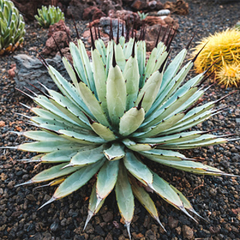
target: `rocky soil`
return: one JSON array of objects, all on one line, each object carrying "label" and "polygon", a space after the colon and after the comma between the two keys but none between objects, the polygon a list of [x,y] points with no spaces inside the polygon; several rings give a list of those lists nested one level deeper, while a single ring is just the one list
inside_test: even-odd
[{"label": "rocky soil", "polygon": [[[6,149],[0,149],[0,239],[19,240],[24,239],[65,240],[69,239],[80,240],[88,239],[101,240],[123,240],[128,238],[127,232],[121,220],[116,203],[114,194],[110,194],[101,210],[90,222],[85,231],[83,229],[87,214],[88,200],[94,180],[70,196],[55,202],[38,211],[39,207],[50,198],[54,191],[54,188],[33,189],[37,186],[15,187],[15,185],[28,180],[47,166],[40,164],[28,164],[17,161],[24,158],[29,158],[32,154]],[[132,239],[163,239],[167,240],[188,239],[235,239],[240,239],[240,180],[236,177],[223,177],[199,176],[163,167],[153,163],[151,168],[185,194],[188,198],[198,213],[206,219],[206,221],[199,219],[198,225],[182,213],[178,211],[155,195],[151,195],[159,209],[160,219],[166,229],[166,234],[136,200],[135,216],[131,225]],[[0,147],[21,144],[25,139],[9,133],[9,131],[23,131],[31,128],[27,123],[27,119],[18,115],[28,113],[28,109],[24,108],[21,104],[34,105],[30,100],[18,93],[15,89],[15,81],[9,77],[8,72],[14,62],[13,56],[19,53],[24,53],[34,56],[42,49],[47,38],[47,30],[40,29],[34,23],[30,23],[27,27],[26,39],[23,48],[8,56],[0,57]],[[179,32],[173,43],[172,57],[187,44],[194,31],[196,34],[195,41],[210,34],[233,26],[239,20],[240,2],[221,5],[207,1],[189,1],[189,15],[185,16],[172,15],[179,21]],[[204,101],[214,100],[236,90],[234,93],[219,103],[217,107],[227,107],[224,111],[202,124],[198,125],[198,129],[205,130],[216,129],[218,135],[233,133],[236,137],[240,137],[240,90],[231,88],[225,89],[215,85],[210,88],[204,97]],[[239,167],[240,159],[240,145],[239,141],[207,148],[203,148],[183,152],[190,157],[197,157],[205,163],[231,174],[240,175]],[[79,32],[84,32],[85,22],[78,22]],[[67,24],[75,35],[71,21],[66,20]]]}]

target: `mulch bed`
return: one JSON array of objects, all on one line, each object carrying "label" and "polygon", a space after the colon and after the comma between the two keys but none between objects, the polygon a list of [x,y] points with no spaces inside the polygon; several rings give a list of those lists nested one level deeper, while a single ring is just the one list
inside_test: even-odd
[{"label": "mulch bed", "polygon": [[[49,200],[54,191],[54,187],[34,190],[36,186],[14,187],[15,185],[28,180],[47,166],[40,164],[28,164],[16,161],[25,158],[29,158],[31,154],[7,149],[0,149],[0,239],[40,239],[49,240],[72,239],[76,240],[91,239],[98,240],[105,239],[109,240],[114,239],[122,240],[128,238],[127,232],[121,220],[114,194],[110,194],[101,210],[90,222],[84,232],[83,228],[87,215],[88,201],[94,179],[72,195],[51,204],[38,211],[37,210],[43,203]],[[180,190],[187,196],[197,212],[208,221],[199,220],[198,224],[156,196],[152,196],[158,208],[161,222],[165,225],[167,232],[165,233],[136,200],[135,216],[131,225],[131,231],[133,239],[208,239],[240,239],[240,200],[239,196],[240,188],[240,179],[235,177],[225,177],[199,176],[163,167],[152,163],[152,169]],[[20,53],[25,53],[35,56],[37,51],[41,51],[47,38],[47,30],[42,29],[32,23],[26,26],[27,31],[23,48],[8,56],[0,57],[0,119],[1,123],[0,132],[0,146],[15,145],[22,143],[25,139],[9,133],[9,131],[23,131],[31,128],[27,123],[27,119],[15,113],[27,114],[29,110],[22,106],[20,102],[31,106],[35,105],[31,101],[18,93],[15,89],[15,81],[9,78],[7,73],[14,61],[13,56]],[[189,15],[185,16],[173,15],[174,18],[179,20],[179,32],[173,43],[172,57],[187,44],[192,35],[196,32],[195,41],[210,34],[233,26],[239,20],[240,3],[232,3],[221,5],[217,3],[210,4],[206,1],[188,1],[190,8]],[[203,162],[216,167],[228,173],[239,175],[240,149],[239,141],[207,148],[196,149],[183,152],[190,157],[199,157]],[[240,136],[240,94],[238,90],[219,103],[217,107],[227,107],[224,111],[208,120],[202,124],[198,125],[198,129],[203,130],[215,129],[219,135],[234,133],[236,137]],[[215,85],[208,90],[204,98],[205,101],[215,100],[235,90],[231,88],[225,89]],[[78,22],[78,27],[81,34],[85,27],[85,23]],[[74,32],[72,21],[66,20],[67,24]]]}]

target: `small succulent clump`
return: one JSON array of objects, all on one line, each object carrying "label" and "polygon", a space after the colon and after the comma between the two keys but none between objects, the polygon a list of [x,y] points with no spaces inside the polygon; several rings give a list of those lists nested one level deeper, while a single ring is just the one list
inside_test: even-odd
[{"label": "small succulent clump", "polygon": [[139,12],[137,12],[140,18],[140,20],[144,20],[148,15],[148,13],[146,13],[138,11]]},{"label": "small succulent clump", "polygon": [[195,220],[192,214],[199,216],[185,196],[177,189],[149,168],[150,161],[172,168],[192,173],[210,175],[229,175],[216,168],[202,164],[193,158],[189,158],[176,150],[183,149],[188,149],[229,142],[226,136],[217,136],[208,132],[189,129],[222,111],[213,107],[222,99],[198,105],[198,101],[204,94],[206,90],[203,84],[209,76],[207,72],[201,73],[187,81],[185,80],[197,57],[187,63],[181,68],[189,46],[180,51],[167,67],[170,46],[174,36],[171,29],[160,39],[161,27],[156,44],[146,62],[146,45],[143,28],[138,41],[135,37],[125,38],[123,32],[114,42],[111,31],[109,43],[106,47],[95,28],[95,41],[91,30],[92,48],[90,61],[83,42],[79,38],[77,44],[70,42],[70,48],[73,64],[63,57],[63,62],[72,82],[68,81],[55,69],[42,60],[60,91],[56,92],[42,85],[46,91],[39,95],[30,96],[39,107],[28,107],[36,116],[29,118],[33,125],[40,128],[36,131],[16,132],[36,142],[25,143],[13,148],[19,150],[39,153],[34,157],[23,161],[51,164],[49,168],[41,172],[30,180],[19,185],[48,182],[45,186],[59,185],[50,200],[46,202],[42,206],[69,195],[83,186],[93,177],[95,181],[89,201],[89,209],[85,227],[90,220],[100,209],[108,195],[114,190],[120,213],[125,222],[130,237],[130,224],[133,218],[134,210],[134,198],[135,196],[156,221],[164,228],[159,219],[158,211],[152,199],[143,186],[147,187],[176,208]]},{"label": "small succulent clump", "polygon": [[4,55],[3,54],[12,52],[21,45],[24,39],[25,31],[25,23],[22,16],[14,5],[12,1],[8,0],[0,0],[0,51],[0,55]]},{"label": "small succulent clump", "polygon": [[39,25],[44,28],[48,28],[49,26],[54,24],[60,21],[61,20],[65,20],[64,14],[59,7],[52,6],[48,6],[48,9],[46,6],[42,6],[42,8],[40,9],[38,9],[38,15],[35,15],[36,20],[37,20]]},{"label": "small succulent clump", "polygon": [[[240,65],[240,31],[236,29],[227,29],[226,31],[220,32],[203,39],[197,46],[193,53],[193,57],[201,48],[205,47],[204,48],[199,55],[195,62],[195,67],[197,72],[200,73],[211,67],[210,71],[214,73],[216,78],[219,83],[223,84],[228,83],[229,81],[226,82],[221,79],[222,74],[219,74],[224,66],[229,65]],[[233,82],[236,80],[232,79],[230,82]],[[234,85],[236,84],[231,84]]]}]

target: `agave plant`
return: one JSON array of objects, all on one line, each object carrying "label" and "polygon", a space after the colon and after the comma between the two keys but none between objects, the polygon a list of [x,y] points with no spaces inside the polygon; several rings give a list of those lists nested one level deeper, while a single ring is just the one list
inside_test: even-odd
[{"label": "agave plant", "polygon": [[35,15],[35,19],[37,20],[39,25],[44,28],[48,28],[51,25],[65,19],[64,14],[59,7],[52,6],[48,6],[48,9],[46,6],[42,6],[42,8],[40,9],[38,9],[38,15]]},{"label": "agave plant", "polygon": [[0,0],[0,55],[2,55],[5,53],[13,52],[16,48],[20,46],[24,39],[25,31],[25,24],[22,16],[14,5],[12,1],[6,0]]},{"label": "agave plant", "polygon": [[164,228],[160,222],[155,204],[143,186],[148,187],[173,206],[194,219],[190,213],[197,214],[185,196],[148,167],[150,160],[166,166],[192,173],[210,175],[227,175],[218,169],[203,164],[187,157],[177,151],[179,149],[187,149],[224,143],[228,141],[224,136],[219,137],[208,132],[188,129],[204,121],[221,110],[214,110],[214,106],[219,100],[210,102],[197,106],[199,98],[203,96],[205,89],[201,86],[207,77],[206,71],[185,82],[185,78],[193,65],[194,59],[188,62],[180,69],[186,55],[189,45],[178,54],[166,68],[166,64],[173,35],[169,34],[165,43],[157,39],[156,45],[146,63],[146,44],[143,39],[144,31],[139,40],[131,38],[127,42],[123,35],[115,41],[111,38],[106,48],[100,37],[94,41],[91,30],[92,45],[90,62],[82,40],[78,40],[77,45],[70,43],[70,49],[73,61],[73,66],[63,57],[63,62],[72,82],[66,81],[58,71],[51,66],[46,65],[49,73],[61,92],[56,92],[42,85],[48,92],[41,95],[30,96],[40,107],[29,107],[37,116],[29,117],[33,125],[39,127],[39,131],[27,131],[18,133],[36,141],[25,143],[13,148],[20,150],[40,153],[34,157],[24,161],[57,164],[41,172],[28,181],[18,185],[47,182],[47,186],[59,185],[51,199],[42,205],[42,207],[54,201],[62,198],[81,188],[94,176],[96,180],[89,201],[89,209],[85,227],[90,220],[100,209],[108,195],[115,189],[116,198],[120,213],[125,223],[130,236],[130,225],[134,212],[134,195],[158,223]]}]

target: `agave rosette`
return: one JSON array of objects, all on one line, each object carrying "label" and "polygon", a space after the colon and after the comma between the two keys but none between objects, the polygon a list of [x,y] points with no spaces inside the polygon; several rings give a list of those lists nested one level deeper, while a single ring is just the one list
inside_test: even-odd
[{"label": "agave rosette", "polygon": [[202,73],[187,81],[185,79],[193,64],[193,60],[189,61],[180,69],[187,52],[187,47],[180,52],[166,68],[170,43],[174,35],[169,34],[166,41],[157,41],[156,46],[152,51],[148,61],[146,61],[146,44],[142,37],[138,41],[131,38],[127,41],[123,36],[117,38],[116,43],[111,39],[106,47],[101,39],[92,40],[91,62],[82,41],[78,39],[77,46],[70,42],[70,49],[73,61],[73,66],[63,56],[63,62],[72,82],[66,81],[58,71],[51,66],[47,66],[49,73],[61,92],[57,92],[45,87],[48,93],[41,95],[36,95],[32,98],[41,108],[30,108],[38,116],[30,117],[31,122],[41,130],[36,131],[28,131],[19,133],[36,141],[19,145],[16,149],[25,151],[38,152],[38,155],[26,161],[33,162],[54,163],[54,166],[38,174],[29,181],[19,185],[51,181],[46,185],[54,185],[59,184],[51,199],[42,206],[69,195],[83,186],[96,174],[96,182],[93,187],[89,202],[89,211],[86,223],[97,213],[108,195],[115,189],[116,198],[121,215],[125,222],[129,233],[130,225],[134,211],[134,195],[160,225],[157,209],[143,185],[151,189],[173,206],[193,218],[189,212],[197,214],[189,202],[182,193],[148,168],[147,163],[151,161],[173,168],[197,174],[220,175],[225,174],[218,169],[200,163],[186,157],[176,149],[187,149],[224,143],[228,141],[225,137],[219,137],[208,132],[193,130],[188,129],[204,121],[220,111],[213,109],[217,101],[210,102],[197,106],[198,99],[203,96],[205,89],[200,86],[206,78],[206,73]]}]

